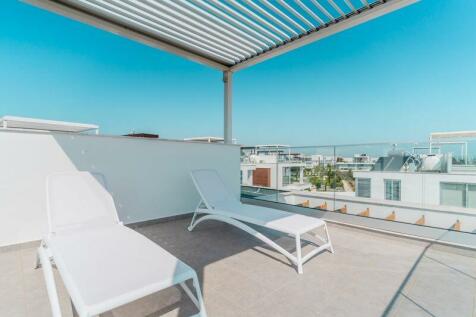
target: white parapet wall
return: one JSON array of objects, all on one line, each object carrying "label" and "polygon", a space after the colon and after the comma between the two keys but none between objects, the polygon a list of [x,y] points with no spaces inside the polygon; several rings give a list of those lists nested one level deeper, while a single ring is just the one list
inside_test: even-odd
[{"label": "white parapet wall", "polygon": [[189,172],[194,169],[212,168],[218,170],[226,183],[236,196],[240,196],[240,146],[232,145],[108,136],[84,135],[80,134],[13,131],[0,131],[0,166],[1,170],[0,195],[0,246],[4,246],[42,239],[47,229],[45,184],[46,176],[51,173],[77,170],[98,172],[105,176],[108,189],[114,197],[120,218],[126,224],[163,218],[192,212],[200,199],[190,179]]},{"label": "white parapet wall", "polygon": [[[423,216],[425,216],[425,225],[433,227],[446,229],[450,228],[458,221],[460,221],[461,231],[473,233],[476,232],[476,210],[469,208],[417,204],[405,202],[382,200],[371,198],[356,197],[347,192],[314,192],[294,191],[279,194],[278,201],[286,204],[297,205],[305,203],[306,207],[313,208],[318,208],[321,206],[328,211],[340,211],[344,209],[346,214],[353,215],[358,215],[365,211],[369,213],[368,217],[384,219],[395,213],[395,221],[414,224]],[[276,201],[276,195],[273,194],[259,198],[272,201]]]}]

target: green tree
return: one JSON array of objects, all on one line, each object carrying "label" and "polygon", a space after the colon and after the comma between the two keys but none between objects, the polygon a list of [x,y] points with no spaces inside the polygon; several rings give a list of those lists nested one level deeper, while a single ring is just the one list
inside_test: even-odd
[{"label": "green tree", "polygon": [[309,178],[309,182],[317,188],[315,189],[319,189],[321,186],[322,185],[322,181],[320,177],[318,176],[312,176]]}]

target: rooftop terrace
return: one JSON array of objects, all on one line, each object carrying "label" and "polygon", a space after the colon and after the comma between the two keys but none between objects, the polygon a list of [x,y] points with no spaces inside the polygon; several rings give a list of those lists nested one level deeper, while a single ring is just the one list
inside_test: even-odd
[{"label": "rooftop terrace", "polygon": [[[316,2],[280,1],[277,7],[269,2],[253,1],[214,1],[212,5],[202,1],[116,1],[62,0],[26,0],[32,4],[223,71],[223,144],[81,134],[69,124],[58,127],[58,122],[43,122],[17,130],[4,123],[0,132],[0,143],[6,155],[0,156],[0,165],[4,166],[0,205],[3,215],[0,227],[0,316],[52,316],[41,270],[34,270],[37,242],[47,231],[46,177],[52,173],[78,171],[98,172],[106,178],[105,186],[114,199],[119,219],[126,224],[149,223],[134,228],[191,266],[198,273],[209,316],[456,316],[476,316],[476,251],[333,224],[329,225],[336,254],[323,252],[306,263],[301,276],[286,258],[244,232],[223,223],[204,223],[191,233],[186,228],[190,220],[187,215],[196,208],[199,196],[190,179],[190,171],[197,169],[215,169],[223,178],[224,184],[237,199],[240,194],[240,148],[233,144],[232,117],[233,74],[240,70],[412,4],[415,0],[330,1],[327,9]],[[189,316],[196,313],[194,305],[179,288],[170,288],[107,313],[102,316]],[[313,216],[332,215],[325,220],[338,221],[338,217],[348,217],[345,223],[379,221],[368,208],[356,215],[337,205],[333,191],[332,214],[328,208],[313,209]],[[457,216],[451,223],[452,227],[438,228],[461,244],[469,245],[458,236],[474,235],[473,231],[464,231],[471,215]],[[358,144],[358,151],[352,146],[328,146],[326,156],[332,153],[331,163],[347,153],[367,153],[368,146]],[[419,212],[418,220],[408,224],[420,238],[432,222]],[[294,251],[295,239],[269,232],[272,238],[290,252]],[[59,289],[63,315],[72,317],[73,313],[65,287]],[[287,209],[311,208],[311,200],[286,205]],[[394,210],[388,223],[402,227],[401,218]],[[117,279],[133,273],[142,274],[142,270],[125,269]],[[106,271],[108,267],[99,263],[93,279]],[[429,149],[440,148],[448,143],[430,141]],[[424,188],[413,181],[413,194]],[[288,151],[289,161],[295,160],[297,152]],[[462,146],[464,157],[468,158],[467,145],[456,142]],[[96,260],[89,255],[76,264]],[[410,150],[427,149],[412,143]],[[62,284],[60,276],[56,273],[57,283]],[[434,191],[429,197],[438,199]],[[464,184],[465,191],[472,184]]]},{"label": "rooftop terrace", "polygon": [[[330,229],[336,253],[323,253],[310,260],[305,266],[304,275],[298,275],[287,259],[240,230],[225,224],[214,222],[204,223],[191,233],[186,230],[189,218],[141,226],[136,229],[193,267],[199,275],[209,316],[380,316],[476,316],[476,252],[330,224]],[[42,270],[34,270],[35,242],[21,247],[5,247],[0,250],[0,270],[6,274],[0,275],[0,316],[18,317],[29,316],[51,316]],[[127,317],[144,316],[188,316],[195,313],[195,307],[178,288],[171,288],[115,310],[103,316]],[[59,287],[64,316],[72,316],[68,297],[63,287]],[[274,234],[273,238],[289,250],[293,250],[294,239]]]}]

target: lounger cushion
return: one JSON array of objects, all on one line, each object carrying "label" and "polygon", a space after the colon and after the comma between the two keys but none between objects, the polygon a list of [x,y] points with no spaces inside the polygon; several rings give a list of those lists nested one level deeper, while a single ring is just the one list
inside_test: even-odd
[{"label": "lounger cushion", "polygon": [[66,287],[73,300],[81,301],[79,306],[88,307],[88,312],[103,311],[104,307],[110,308],[119,306],[153,293],[194,276],[193,269],[159,246],[134,230],[120,225],[102,227],[54,235],[46,242],[64,281]]},{"label": "lounger cushion", "polygon": [[216,206],[213,210],[206,209],[201,211],[206,213],[223,215],[241,221],[261,226],[282,232],[295,235],[305,233],[311,230],[315,229],[324,225],[325,221],[313,217],[297,214],[275,209],[252,205],[244,205],[240,203],[236,203],[225,206]]}]

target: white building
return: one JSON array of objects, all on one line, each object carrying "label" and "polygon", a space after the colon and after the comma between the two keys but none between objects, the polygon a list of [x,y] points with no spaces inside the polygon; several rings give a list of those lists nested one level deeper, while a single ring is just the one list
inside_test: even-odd
[{"label": "white building", "polygon": [[453,168],[452,160],[449,154],[428,155],[390,154],[389,156],[380,158],[370,171],[355,171],[354,176],[356,180],[356,196],[380,200],[399,201],[424,205],[435,205],[470,208],[476,208],[476,169],[472,166],[464,165]]},{"label": "white building", "polygon": [[337,157],[335,165],[336,165],[336,169],[341,170],[350,170],[354,171],[365,170],[370,170],[373,166],[376,161],[377,160],[366,154],[354,154],[353,157]]},{"label": "white building", "polygon": [[292,153],[290,147],[285,145],[258,145],[254,147],[246,147],[241,150],[247,153],[244,157],[242,154],[241,169],[241,181],[243,186],[250,186],[270,188],[280,190],[302,190],[309,189],[311,185],[304,181],[304,170],[307,165],[299,153]]},{"label": "white building", "polygon": [[335,166],[336,169],[345,171],[346,170],[370,170],[374,163],[375,163],[376,159],[371,157],[366,154],[356,154],[351,157],[333,156],[326,156],[319,154],[314,154],[309,157],[308,162],[312,167],[319,166],[326,166],[328,165]]}]

